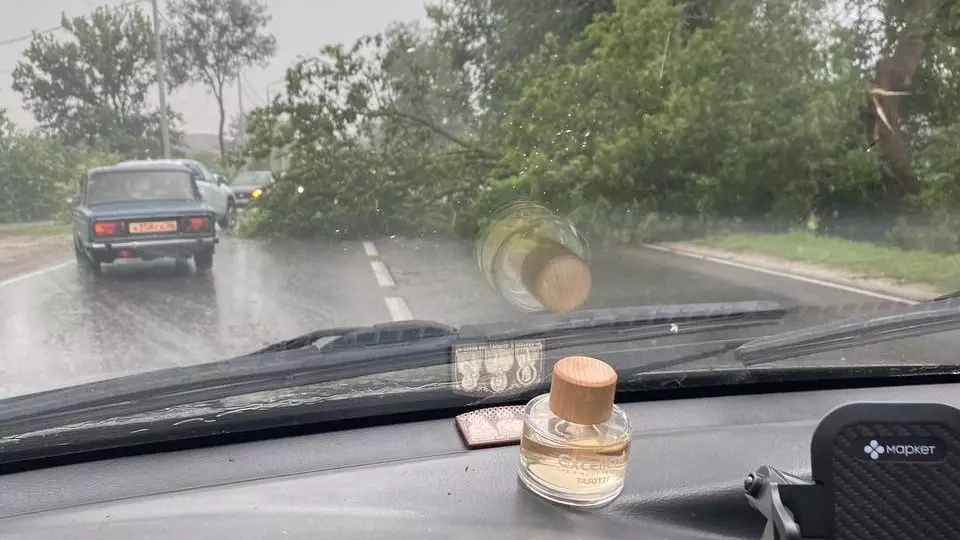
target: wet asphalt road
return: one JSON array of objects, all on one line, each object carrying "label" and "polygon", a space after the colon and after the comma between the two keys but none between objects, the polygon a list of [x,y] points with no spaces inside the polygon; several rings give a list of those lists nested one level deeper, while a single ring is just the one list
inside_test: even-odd
[{"label": "wet asphalt road", "polygon": [[[381,239],[365,244],[357,241],[273,242],[224,238],[218,250],[212,274],[197,274],[191,266],[165,261],[135,262],[107,267],[107,275],[95,281],[71,263],[0,286],[0,398],[149,370],[229,358],[315,329],[372,324],[407,317],[459,325],[519,319],[529,316],[506,303],[488,287],[472,258],[471,243],[429,239]],[[777,301],[786,306],[823,306],[792,317],[787,326],[802,326],[890,303],[871,297],[799,281],[640,248],[594,252],[594,288],[587,308],[651,304],[765,300]],[[953,361],[960,336],[952,333],[860,349],[860,358],[885,363]],[[827,360],[836,362],[847,357],[834,355]]]}]

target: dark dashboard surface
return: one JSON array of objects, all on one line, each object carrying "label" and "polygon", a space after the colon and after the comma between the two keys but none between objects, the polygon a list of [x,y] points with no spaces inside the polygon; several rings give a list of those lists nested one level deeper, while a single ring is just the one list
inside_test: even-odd
[{"label": "dark dashboard surface", "polygon": [[675,539],[760,538],[763,518],[748,506],[742,493],[743,477],[765,463],[798,475],[809,475],[809,440],[820,418],[837,406],[856,401],[942,402],[960,408],[960,384],[942,384],[732,396],[625,404],[634,432],[627,485],[622,496],[602,510],[576,511],[548,504],[521,488],[516,478],[518,446],[467,451],[452,419],[409,423],[75,464],[0,476],[0,536],[7,539],[119,539],[402,538],[588,538]]}]

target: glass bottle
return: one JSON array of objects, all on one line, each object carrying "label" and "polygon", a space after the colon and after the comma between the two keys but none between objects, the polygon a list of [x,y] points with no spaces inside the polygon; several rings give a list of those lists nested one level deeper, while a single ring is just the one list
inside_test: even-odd
[{"label": "glass bottle", "polygon": [[524,485],[535,493],[554,502],[575,507],[594,507],[606,504],[616,498],[623,489],[628,464],[631,432],[628,420],[623,410],[614,404],[617,376],[612,366],[591,357],[576,356],[562,359],[554,365],[550,393],[539,396],[530,401],[525,408],[521,441],[519,476]]},{"label": "glass bottle", "polygon": [[556,313],[564,313],[577,309],[585,303],[591,287],[591,277],[589,263],[590,255],[587,243],[570,220],[562,218],[543,206],[526,200],[510,203],[500,211],[477,239],[475,250],[475,258],[490,285],[508,301],[527,311],[548,311]]}]

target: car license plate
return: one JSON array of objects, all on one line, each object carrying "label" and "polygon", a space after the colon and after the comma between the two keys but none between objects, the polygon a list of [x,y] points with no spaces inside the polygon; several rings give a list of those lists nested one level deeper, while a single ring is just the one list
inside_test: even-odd
[{"label": "car license plate", "polygon": [[168,232],[173,232],[177,231],[177,221],[158,221],[156,222],[138,222],[130,223],[128,229],[131,234],[157,233]]}]

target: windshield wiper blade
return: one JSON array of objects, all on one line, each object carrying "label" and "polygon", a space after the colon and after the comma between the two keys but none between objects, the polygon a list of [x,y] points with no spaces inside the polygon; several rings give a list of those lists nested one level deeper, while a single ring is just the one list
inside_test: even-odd
[{"label": "windshield wiper blade", "polygon": [[[0,435],[21,433],[105,417],[143,413],[186,404],[284,388],[327,383],[360,377],[427,367],[451,363],[455,345],[522,340],[542,340],[546,351],[576,346],[647,339],[659,337],[778,323],[787,311],[775,302],[745,302],[685,305],[664,305],[581,311],[563,315],[534,316],[522,321],[466,326],[434,338],[418,338],[410,342],[397,342],[388,346],[346,346],[363,342],[343,341],[344,347],[326,351],[301,347],[317,334],[308,334],[291,350],[283,349],[221,361],[159,370],[5,399],[0,407]],[[417,320],[368,327],[382,334],[401,327],[399,335],[420,336],[410,328],[422,323]],[[435,333],[444,325],[428,323]],[[345,333],[364,331],[354,328]]]},{"label": "windshield wiper blade", "polygon": [[846,318],[807,328],[755,339],[744,344],[734,351],[736,359],[748,366],[772,362],[799,356],[803,356],[934,333],[960,329],[960,307],[956,302],[943,301],[919,304],[909,311],[879,316],[866,316]]},{"label": "windshield wiper blade", "polygon": [[246,357],[269,353],[302,349],[312,346],[329,337],[334,339],[319,346],[318,349],[325,352],[367,346],[375,346],[414,342],[426,339],[448,336],[457,332],[456,328],[430,321],[412,320],[378,324],[367,327],[343,327],[316,331],[269,345],[254,352],[243,355]]},{"label": "windshield wiper blade", "polygon": [[948,300],[960,299],[960,290],[957,290],[950,292],[922,302],[923,304],[940,302]]},{"label": "windshield wiper blade", "polygon": [[413,320],[377,324],[367,327],[345,327],[315,331],[293,338],[275,343],[243,356],[248,357],[271,353],[298,350],[314,346],[322,352],[386,345],[408,344],[430,339],[457,336],[467,339],[494,340],[512,340],[550,338],[562,341],[564,346],[596,342],[596,331],[602,331],[607,338],[603,342],[618,341],[618,336],[628,339],[642,339],[672,334],[693,333],[775,323],[780,321],[787,311],[777,303],[764,301],[727,303],[660,305],[605,309],[596,309],[556,315],[542,314],[526,320],[466,326],[458,328],[431,321]]}]

